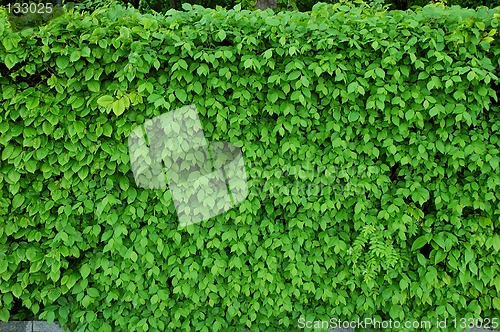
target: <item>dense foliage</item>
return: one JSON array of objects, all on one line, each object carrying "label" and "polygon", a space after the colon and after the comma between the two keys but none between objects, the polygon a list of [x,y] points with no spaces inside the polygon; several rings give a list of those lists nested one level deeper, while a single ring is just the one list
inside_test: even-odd
[{"label": "dense foliage", "polygon": [[[205,9],[197,7],[155,16],[116,6],[85,14],[73,9],[42,27],[13,33],[3,11],[0,16],[0,319],[5,320],[21,304],[39,318],[58,321],[79,331],[164,331],[169,330],[234,331],[246,326],[257,331],[292,331],[300,319],[314,320],[371,318],[413,321],[459,318],[500,318],[500,259],[499,90],[500,44],[497,34],[500,10],[429,7],[420,10],[387,12],[338,4],[316,6],[311,13]],[[249,197],[235,209],[201,223],[180,229],[169,190],[143,190],[134,184],[127,148],[127,136],[139,123],[188,104],[196,104],[208,141],[227,141],[242,148],[249,179]]]},{"label": "dense foliage", "polygon": [[[486,6],[490,8],[493,8],[500,5],[500,0],[375,0],[370,2],[373,4],[380,4],[387,5],[391,9],[405,10],[413,8],[415,6],[425,6],[434,3],[443,3],[449,6],[457,5],[466,8],[476,8],[482,6]],[[298,10],[305,11],[311,10],[314,5],[319,2],[316,0],[295,0],[294,3]],[[342,0],[329,0],[320,2],[335,3],[343,2]],[[356,2],[351,0],[345,0],[349,2]]]},{"label": "dense foliage", "polygon": [[[206,8],[215,8],[218,6],[229,9],[235,8],[233,7],[240,4],[243,9],[252,10],[256,8],[256,0],[86,0],[78,3],[90,8],[95,8],[107,3],[115,1],[125,4],[129,4],[143,12],[149,12],[153,10],[157,12],[164,13],[171,9],[182,10],[183,3],[194,5],[200,5]],[[415,6],[424,6],[432,3],[443,2],[448,6],[457,5],[466,8],[476,8],[482,6],[493,8],[500,5],[500,0],[446,0],[442,1],[426,0],[373,0],[368,2],[373,6],[380,5],[385,5],[390,9],[394,9],[405,10],[413,8]],[[276,0],[277,11],[288,10],[298,10],[302,12],[310,11],[314,5],[320,1],[314,0]],[[354,3],[359,2],[356,0],[323,0],[319,2],[330,4],[341,3]]]}]

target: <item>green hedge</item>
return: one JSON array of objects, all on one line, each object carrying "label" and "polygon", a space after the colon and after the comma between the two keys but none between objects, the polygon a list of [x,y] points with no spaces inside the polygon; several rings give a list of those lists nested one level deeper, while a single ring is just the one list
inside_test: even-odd
[{"label": "green hedge", "polygon": [[[498,10],[427,7],[417,11],[378,12],[365,6],[317,5],[311,13],[232,10],[215,11],[198,7],[162,16],[143,15],[132,9],[114,7],[85,14],[72,11],[51,21],[49,25],[16,33],[10,30],[4,11],[0,16],[0,148],[0,319],[7,320],[21,305],[41,319],[55,320],[78,331],[241,331],[244,325],[255,331],[291,331],[301,327],[300,322],[334,318],[344,321],[368,318],[382,320],[417,321],[459,318],[500,318],[500,261],[499,90],[500,44],[497,33],[500,15]],[[139,123],[188,104],[196,104],[208,141],[228,141],[242,148],[248,173],[249,197],[235,209],[201,223],[180,229],[169,190],[143,190],[134,184],[127,148],[127,136]],[[97,100],[113,101],[102,107]]]},{"label": "green hedge", "polygon": [[[209,0],[211,1],[202,0],[119,0],[123,3],[130,4],[141,11],[146,12],[152,9],[157,12],[164,13],[171,9],[181,9],[184,3],[193,5],[197,4],[207,8],[215,8],[219,6],[230,9],[239,4],[245,9],[256,9],[256,4],[255,0]],[[415,6],[425,6],[434,2],[431,0],[372,0],[374,1],[366,1],[373,6],[377,4],[386,5],[391,9],[407,10]],[[303,12],[311,10],[314,5],[319,2],[316,0],[277,0],[277,10],[288,10],[295,9]],[[476,8],[482,6],[493,8],[500,5],[499,0],[447,0],[445,5],[450,6],[457,5],[466,8]],[[356,0],[326,0],[321,2],[330,4],[341,3],[356,3]],[[104,0],[85,0],[90,6],[99,5]]]},{"label": "green hedge", "polygon": [[[452,6],[457,5],[466,8],[476,8],[482,6],[486,6],[490,8],[493,8],[500,5],[500,2],[497,0],[445,0],[441,2],[443,2],[448,6]],[[413,6],[424,6],[432,2],[431,0],[388,0],[387,3],[389,3],[395,8],[402,9],[404,10],[412,7]]]},{"label": "green hedge", "polygon": [[[372,4],[372,6],[378,4],[387,5],[389,9],[396,10],[404,10],[411,9],[415,6],[425,6],[439,1],[425,0],[374,0],[372,1],[366,1]],[[476,8],[482,6],[486,6],[490,8],[493,8],[500,5],[500,2],[497,0],[444,0],[446,6],[452,6],[457,5],[466,8]],[[294,3],[299,11],[309,11],[319,1],[313,0],[296,0]],[[321,1],[324,2],[333,3],[352,2],[356,2],[351,0],[330,0],[328,1]]]}]

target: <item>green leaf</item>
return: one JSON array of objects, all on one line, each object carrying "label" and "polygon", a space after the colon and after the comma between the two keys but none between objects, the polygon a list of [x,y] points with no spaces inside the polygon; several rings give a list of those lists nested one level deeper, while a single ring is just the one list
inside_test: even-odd
[{"label": "green leaf", "polygon": [[58,56],[56,60],[56,64],[59,69],[64,69],[68,66],[69,62],[69,59],[67,57],[63,56]]},{"label": "green leaf", "polygon": [[437,264],[441,262],[446,258],[447,254],[445,252],[441,251],[437,251],[435,257],[435,259],[434,263]]},{"label": "green leaf", "polygon": [[491,239],[493,247],[496,251],[500,251],[500,236],[496,234],[497,235],[494,235]]},{"label": "green leaf", "polygon": [[500,298],[496,297],[494,297],[492,303],[493,303],[493,307],[498,310],[500,310]]},{"label": "green leaf", "polygon": [[98,93],[100,90],[100,82],[95,80],[90,80],[92,81],[87,82],[88,89],[92,92]]},{"label": "green leaf", "polygon": [[117,116],[123,114],[126,109],[130,104],[130,102],[127,96],[123,96],[123,97],[113,102],[112,107],[113,113]]},{"label": "green leaf", "polygon": [[385,78],[385,71],[381,68],[377,67],[379,68],[375,68],[375,71],[376,75],[383,79]]},{"label": "green leaf", "polygon": [[151,264],[155,263],[154,262],[154,256],[151,252],[147,252],[145,256],[147,262]]},{"label": "green leaf", "polygon": [[349,121],[353,122],[359,119],[359,113],[357,112],[351,112],[349,115]]},{"label": "green leaf", "polygon": [[9,70],[11,69],[20,61],[18,57],[14,54],[10,54],[12,53],[8,54],[7,54],[4,59],[5,64]]},{"label": "green leaf", "polygon": [[42,129],[43,131],[46,135],[50,135],[53,131],[54,127],[50,122],[46,121],[44,121],[42,125]]},{"label": "green leaf", "polygon": [[9,144],[10,145],[5,146],[2,152],[2,160],[7,160],[12,154],[14,150],[14,149],[13,145]]},{"label": "green leaf", "polygon": [[31,159],[27,161],[25,161],[25,168],[28,172],[33,173],[38,169],[38,164],[37,160]]},{"label": "green leaf", "polygon": [[220,30],[217,35],[218,35],[219,41],[223,41],[226,37],[226,32],[224,30]]},{"label": "green leaf", "polygon": [[480,87],[478,90],[478,94],[481,96],[485,97],[488,93],[488,89],[484,87]]},{"label": "green leaf", "polygon": [[416,250],[421,248],[426,244],[428,243],[427,236],[421,236],[414,241],[412,246],[412,250]]},{"label": "green leaf", "polygon": [[8,51],[9,51],[13,49],[14,47],[13,42],[14,41],[9,38],[3,38],[2,40],[2,44],[3,44],[7,52]]},{"label": "green leaf", "polygon": [[400,314],[402,310],[400,306],[394,305],[392,305],[390,310],[389,312],[390,316],[394,319],[396,319],[400,318]]},{"label": "green leaf", "polygon": [[440,109],[437,105],[433,107],[429,110],[429,114],[432,118],[433,117],[437,115],[440,113]]},{"label": "green leaf", "polygon": [[102,128],[102,132],[105,136],[110,137],[111,137],[113,129],[111,125],[108,123],[106,123]]},{"label": "green leaf", "polygon": [[0,274],[2,274],[6,271],[7,271],[9,266],[9,262],[6,260],[5,259],[1,259],[0,262]]},{"label": "green leaf", "polygon": [[467,75],[467,80],[471,81],[475,79],[477,76],[475,72],[474,71],[470,71]]},{"label": "green leaf", "polygon": [[14,170],[11,170],[8,174],[8,178],[11,182],[12,183],[17,183],[19,181],[20,177],[20,173]]},{"label": "green leaf", "polygon": [[81,121],[77,121],[73,122],[74,127],[76,131],[76,133],[84,133],[86,131],[86,127],[84,123]]},{"label": "green leaf", "polygon": [[61,280],[61,284],[66,286],[69,289],[71,289],[79,279],[79,275],[75,273],[68,276],[68,275],[63,276]]},{"label": "green leaf", "polygon": [[39,98],[37,97],[28,97],[26,101],[26,106],[28,110],[30,110],[36,108],[39,104]]},{"label": "green leaf", "polygon": [[352,94],[353,92],[357,91],[358,87],[358,83],[356,81],[351,83],[348,86],[347,90],[348,94]]},{"label": "green leaf", "polygon": [[79,178],[83,181],[87,176],[89,172],[89,168],[87,166],[83,166],[78,172],[78,174]]},{"label": "green leaf", "polygon": [[274,17],[272,16],[270,16],[266,18],[265,23],[271,26],[278,26],[280,25],[280,21]]},{"label": "green leaf", "polygon": [[128,178],[125,177],[121,177],[119,181],[119,185],[120,187],[123,191],[127,191],[130,185]]},{"label": "green leaf", "polygon": [[441,248],[446,249],[446,245],[445,240],[444,240],[442,235],[441,234],[437,234],[432,237],[432,239],[433,241],[441,247]]},{"label": "green leaf", "polygon": [[363,212],[364,206],[361,202],[357,202],[359,203],[356,203],[354,211],[355,215],[358,215],[362,210]]},{"label": "green leaf", "polygon": [[250,59],[245,60],[244,64],[244,68],[246,69],[251,67],[253,63],[253,59],[249,58]]},{"label": "green leaf", "polygon": [[54,288],[49,291],[48,296],[49,301],[54,302],[61,296],[61,290],[58,288]]},{"label": "green leaf", "polygon": [[46,319],[49,324],[50,324],[54,323],[55,319],[55,315],[54,311],[49,311],[48,313],[47,311]]},{"label": "green leaf", "polygon": [[98,290],[95,288],[91,288],[93,287],[87,289],[87,291],[88,295],[93,298],[98,298],[100,294]]},{"label": "green leaf", "polygon": [[425,266],[427,265],[427,260],[421,253],[417,253],[417,261],[418,261],[420,265]]},{"label": "green leaf", "polygon": [[409,121],[412,120],[415,114],[415,112],[411,109],[409,109],[405,114],[406,121],[407,120]]},{"label": "green leaf", "polygon": [[6,308],[0,308],[0,321],[7,322],[9,321],[10,315],[9,310]]},{"label": "green leaf", "polygon": [[80,59],[81,55],[81,54],[80,50],[75,50],[71,53],[70,57],[70,61],[73,62],[74,62]]},{"label": "green leaf", "polygon": [[86,279],[90,273],[91,269],[89,265],[88,264],[84,264],[80,269],[80,273],[81,273],[83,279]]},{"label": "green leaf", "polygon": [[23,290],[22,286],[18,283],[16,283],[12,288],[12,293],[16,298],[20,298],[23,292]]},{"label": "green leaf", "polygon": [[194,84],[194,90],[197,94],[201,94],[203,91],[203,87],[200,82],[196,81]]},{"label": "green leaf", "polygon": [[12,206],[15,209],[19,207],[24,203],[25,199],[25,197],[24,196],[20,194],[16,194],[13,199]]},{"label": "green leaf", "polygon": [[421,71],[423,72],[420,72],[418,76],[418,80],[424,80],[428,78],[429,77],[429,73],[425,71]]},{"label": "green leaf", "polygon": [[405,279],[401,279],[399,283],[401,289],[403,290],[407,288],[408,287],[408,283]]},{"label": "green leaf", "polygon": [[277,93],[274,91],[270,91],[267,95],[268,100],[272,103],[275,103],[277,101],[278,97],[278,93]]},{"label": "green leaf", "polygon": [[113,97],[108,95],[104,95],[97,100],[97,104],[100,106],[105,108],[106,109],[114,102],[114,98]]},{"label": "green leaf", "polygon": [[292,72],[289,75],[287,80],[289,81],[293,81],[297,79],[301,74],[301,72],[297,70]]},{"label": "green leaf", "polygon": [[175,92],[175,94],[180,101],[184,103],[187,100],[187,96],[186,92],[182,89],[177,89]]},{"label": "green leaf", "polygon": [[[62,317],[69,317],[69,309],[65,306],[60,306],[59,309],[59,316]],[[59,323],[61,323],[60,321]]]},{"label": "green leaf", "polygon": [[79,108],[85,103],[85,99],[81,97],[77,97],[73,102],[72,104],[71,104],[74,109],[78,109]]},{"label": "green leaf", "polygon": [[470,262],[473,258],[474,254],[472,250],[468,249],[465,249],[465,253],[464,258],[465,256],[465,262],[466,264]]}]

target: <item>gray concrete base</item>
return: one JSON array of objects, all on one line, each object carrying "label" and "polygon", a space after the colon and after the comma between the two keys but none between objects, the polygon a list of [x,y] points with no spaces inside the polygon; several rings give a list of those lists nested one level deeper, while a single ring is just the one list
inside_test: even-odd
[{"label": "gray concrete base", "polygon": [[56,322],[52,324],[48,324],[47,322],[43,321],[26,321],[28,322],[20,321],[13,321],[9,322],[0,322],[0,332],[65,332]]},{"label": "gray concrete base", "polygon": [[25,322],[13,321],[11,322],[0,322],[0,332],[19,332],[32,331],[32,322]]}]

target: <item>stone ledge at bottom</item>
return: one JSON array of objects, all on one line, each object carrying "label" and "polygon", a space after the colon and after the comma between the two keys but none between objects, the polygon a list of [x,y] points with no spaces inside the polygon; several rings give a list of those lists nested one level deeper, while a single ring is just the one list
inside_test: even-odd
[{"label": "stone ledge at bottom", "polygon": [[10,322],[0,322],[0,332],[64,332],[64,330],[59,326],[57,322],[50,324],[44,321],[12,321]]}]

